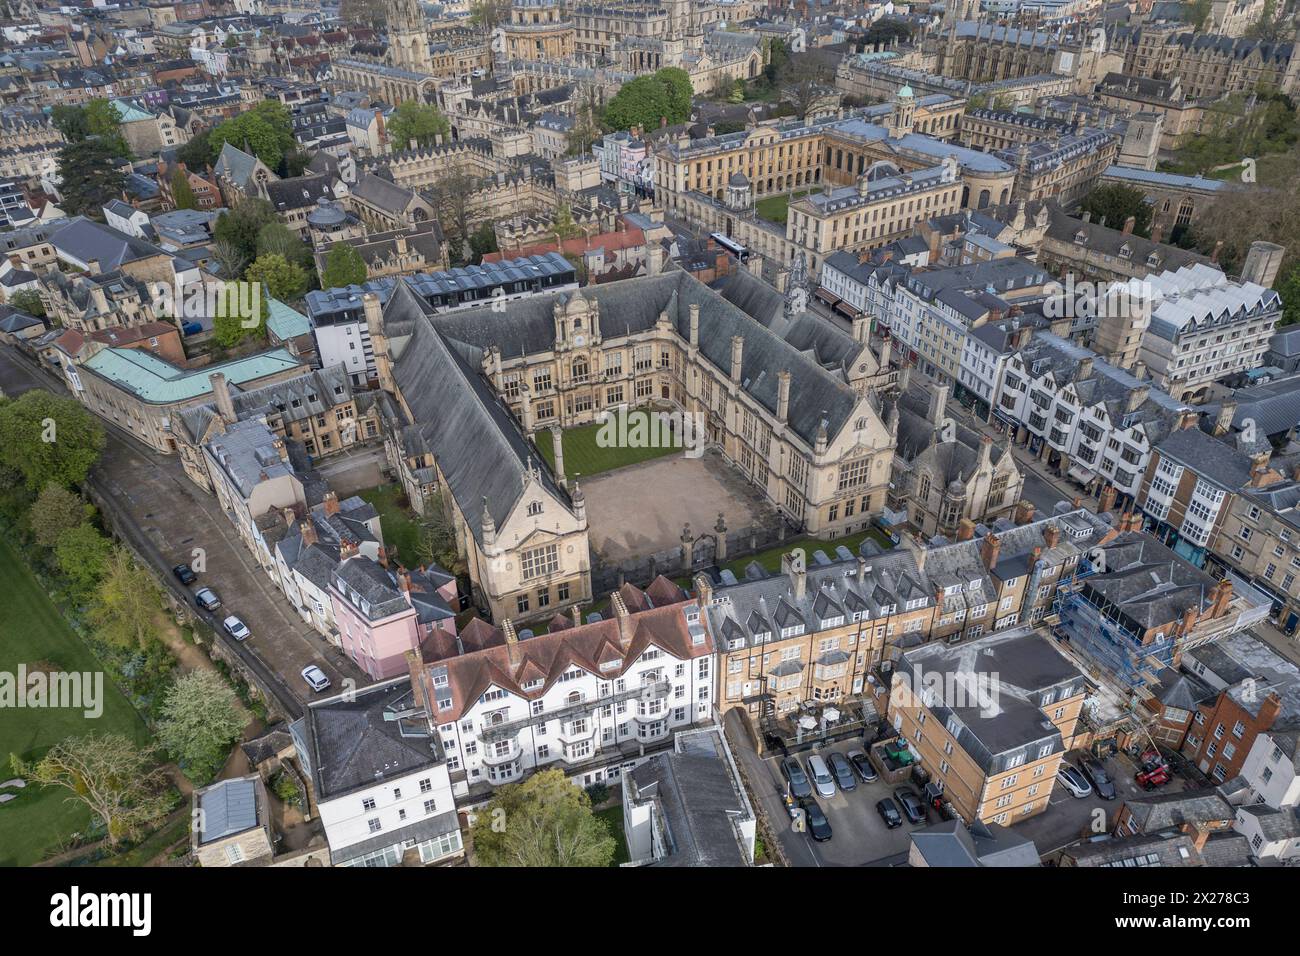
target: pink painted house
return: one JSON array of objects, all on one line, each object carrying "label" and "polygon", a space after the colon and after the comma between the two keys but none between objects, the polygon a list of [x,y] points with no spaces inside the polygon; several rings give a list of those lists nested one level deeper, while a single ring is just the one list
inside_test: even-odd
[{"label": "pink painted house", "polygon": [[406,652],[420,648],[436,632],[451,637],[456,636],[455,609],[458,605],[456,578],[436,566],[409,572],[399,567],[393,570],[363,556],[353,556],[341,562],[331,576],[329,592],[343,649],[372,679],[385,680],[407,671]]}]

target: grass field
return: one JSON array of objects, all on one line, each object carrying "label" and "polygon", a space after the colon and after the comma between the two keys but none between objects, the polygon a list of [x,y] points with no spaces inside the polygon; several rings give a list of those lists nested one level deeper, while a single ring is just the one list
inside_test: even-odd
[{"label": "grass field", "polygon": [[[817,550],[823,550],[832,561],[839,560],[834,550],[839,546],[845,546],[856,556],[861,543],[868,537],[873,538],[885,551],[894,548],[893,542],[882,532],[874,528],[865,531],[832,539],[809,537],[790,538],[782,544],[757,553],[731,560],[719,567],[724,570],[731,570],[737,578],[743,580],[744,570],[750,563],[756,561],[770,573],[779,573],[782,555],[795,548],[804,548],[810,568],[813,564],[812,554]],[[679,585],[688,589],[692,587],[692,578],[680,576],[674,579]]]},{"label": "grass field", "polygon": [[[565,430],[562,434],[565,473],[568,478],[586,477],[671,454],[679,454],[682,449],[671,447],[646,447],[638,448],[616,447],[600,447],[597,443],[597,436],[602,426],[598,422]],[[553,442],[550,432],[542,432],[537,435],[537,444],[543,456],[553,469],[555,464]]]},{"label": "grass field", "polygon": [[[15,673],[19,664],[46,666],[65,671],[96,672],[102,669],[93,655],[54,607],[27,566],[9,542],[0,540],[0,573],[6,585],[0,589],[0,671]],[[92,733],[122,733],[143,744],[150,736],[139,715],[105,674],[103,712],[97,719],[88,719],[80,709],[8,709],[0,720],[0,780],[10,779],[9,754],[17,754],[29,760],[67,737]],[[17,799],[0,805],[0,866],[22,866],[38,862],[48,850],[61,844],[69,835],[90,824],[90,813],[81,804],[68,801],[64,789],[29,787],[19,791]]]},{"label": "grass field", "polygon": [[801,190],[790,194],[771,195],[757,201],[754,207],[757,215],[769,221],[784,225],[787,221],[789,203],[808,194],[810,190]]},{"label": "grass field", "polygon": [[403,493],[399,484],[389,484],[357,493],[361,498],[374,506],[379,513],[384,541],[389,553],[396,547],[398,559],[408,568],[419,567],[418,547],[420,528],[411,511],[398,502]]}]

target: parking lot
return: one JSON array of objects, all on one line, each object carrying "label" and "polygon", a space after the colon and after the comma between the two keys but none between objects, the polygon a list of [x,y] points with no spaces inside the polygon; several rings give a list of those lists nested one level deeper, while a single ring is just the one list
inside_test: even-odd
[{"label": "parking lot", "polygon": [[[927,824],[909,824],[904,817],[902,826],[889,830],[875,809],[876,803],[885,797],[892,797],[894,788],[880,780],[868,785],[857,778],[855,790],[844,792],[837,787],[833,798],[816,797],[832,828],[832,840],[822,843],[815,842],[809,833],[794,832],[782,798],[787,790],[781,771],[779,754],[758,755],[741,733],[731,737],[745,742],[736,747],[737,755],[744,763],[755,793],[774,828],[790,863],[795,866],[839,866],[894,865],[904,862],[910,843],[910,832]],[[827,755],[834,750],[845,754],[854,749],[866,750],[860,737],[800,751],[796,754],[806,770],[808,756],[815,754]],[[927,823],[940,822],[938,814],[931,810]]]}]

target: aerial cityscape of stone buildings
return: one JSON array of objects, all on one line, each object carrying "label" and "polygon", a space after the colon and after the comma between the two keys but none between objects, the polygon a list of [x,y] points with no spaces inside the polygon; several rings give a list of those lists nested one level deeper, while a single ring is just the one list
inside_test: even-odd
[{"label": "aerial cityscape of stone buildings", "polygon": [[104,526],[166,584],[175,616],[260,708],[235,765],[185,791],[195,811],[186,860],[199,866],[484,866],[500,851],[482,821],[553,771],[581,788],[629,866],[1282,866],[1300,861],[1300,343],[1294,237],[1247,230],[1232,211],[1294,205],[1295,188],[1239,143],[1294,153],[1300,73],[1294,4],[1215,0],[1193,25],[1191,4],[1081,0],[949,0],[945,3],[637,0],[331,1],[211,0],[59,6],[25,0],[0,15],[0,388],[13,389],[8,366],[79,405],[111,435],[110,457],[166,479],[166,516],[137,478],[85,485]]}]

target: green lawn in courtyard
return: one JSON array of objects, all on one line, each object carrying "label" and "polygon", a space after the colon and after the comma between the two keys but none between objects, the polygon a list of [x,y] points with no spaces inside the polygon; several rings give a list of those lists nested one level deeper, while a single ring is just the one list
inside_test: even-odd
[{"label": "green lawn in courtyard", "polygon": [[595,812],[595,816],[607,822],[610,833],[617,841],[617,848],[611,866],[618,866],[629,861],[630,857],[623,828],[623,812],[621,803],[608,808]]},{"label": "green lawn in courtyard", "polygon": [[[93,654],[61,616],[27,566],[9,542],[0,540],[0,575],[6,584],[0,590],[0,671],[15,674],[19,663],[64,671],[99,672],[103,670]],[[89,719],[81,709],[5,708],[0,726],[0,782],[13,777],[9,765],[10,753],[32,760],[61,740],[78,735],[119,733],[145,744],[150,734],[139,715],[105,673],[102,715]],[[89,811],[82,804],[68,801],[69,793],[61,788],[28,787],[4,792],[18,794],[16,799],[0,805],[0,866],[23,866],[37,863],[49,852],[92,821]]]},{"label": "green lawn in courtyard", "polygon": [[772,222],[784,225],[787,221],[789,203],[808,194],[810,190],[801,190],[790,194],[783,194],[771,195],[757,201],[755,205],[755,210],[758,216]]},{"label": "green lawn in courtyard", "polygon": [[[569,478],[583,478],[671,454],[681,454],[681,449],[674,447],[602,447],[596,442],[602,426],[599,422],[564,430],[562,434],[565,476]],[[553,469],[555,465],[553,442],[550,431],[544,431],[537,434],[536,439],[540,452]]]},{"label": "green lawn in courtyard", "polygon": [[359,497],[374,506],[379,513],[385,546],[390,556],[396,548],[397,559],[407,568],[419,567],[418,546],[420,535],[420,526],[413,512],[404,503],[406,498],[399,484],[388,484],[357,493]]}]

